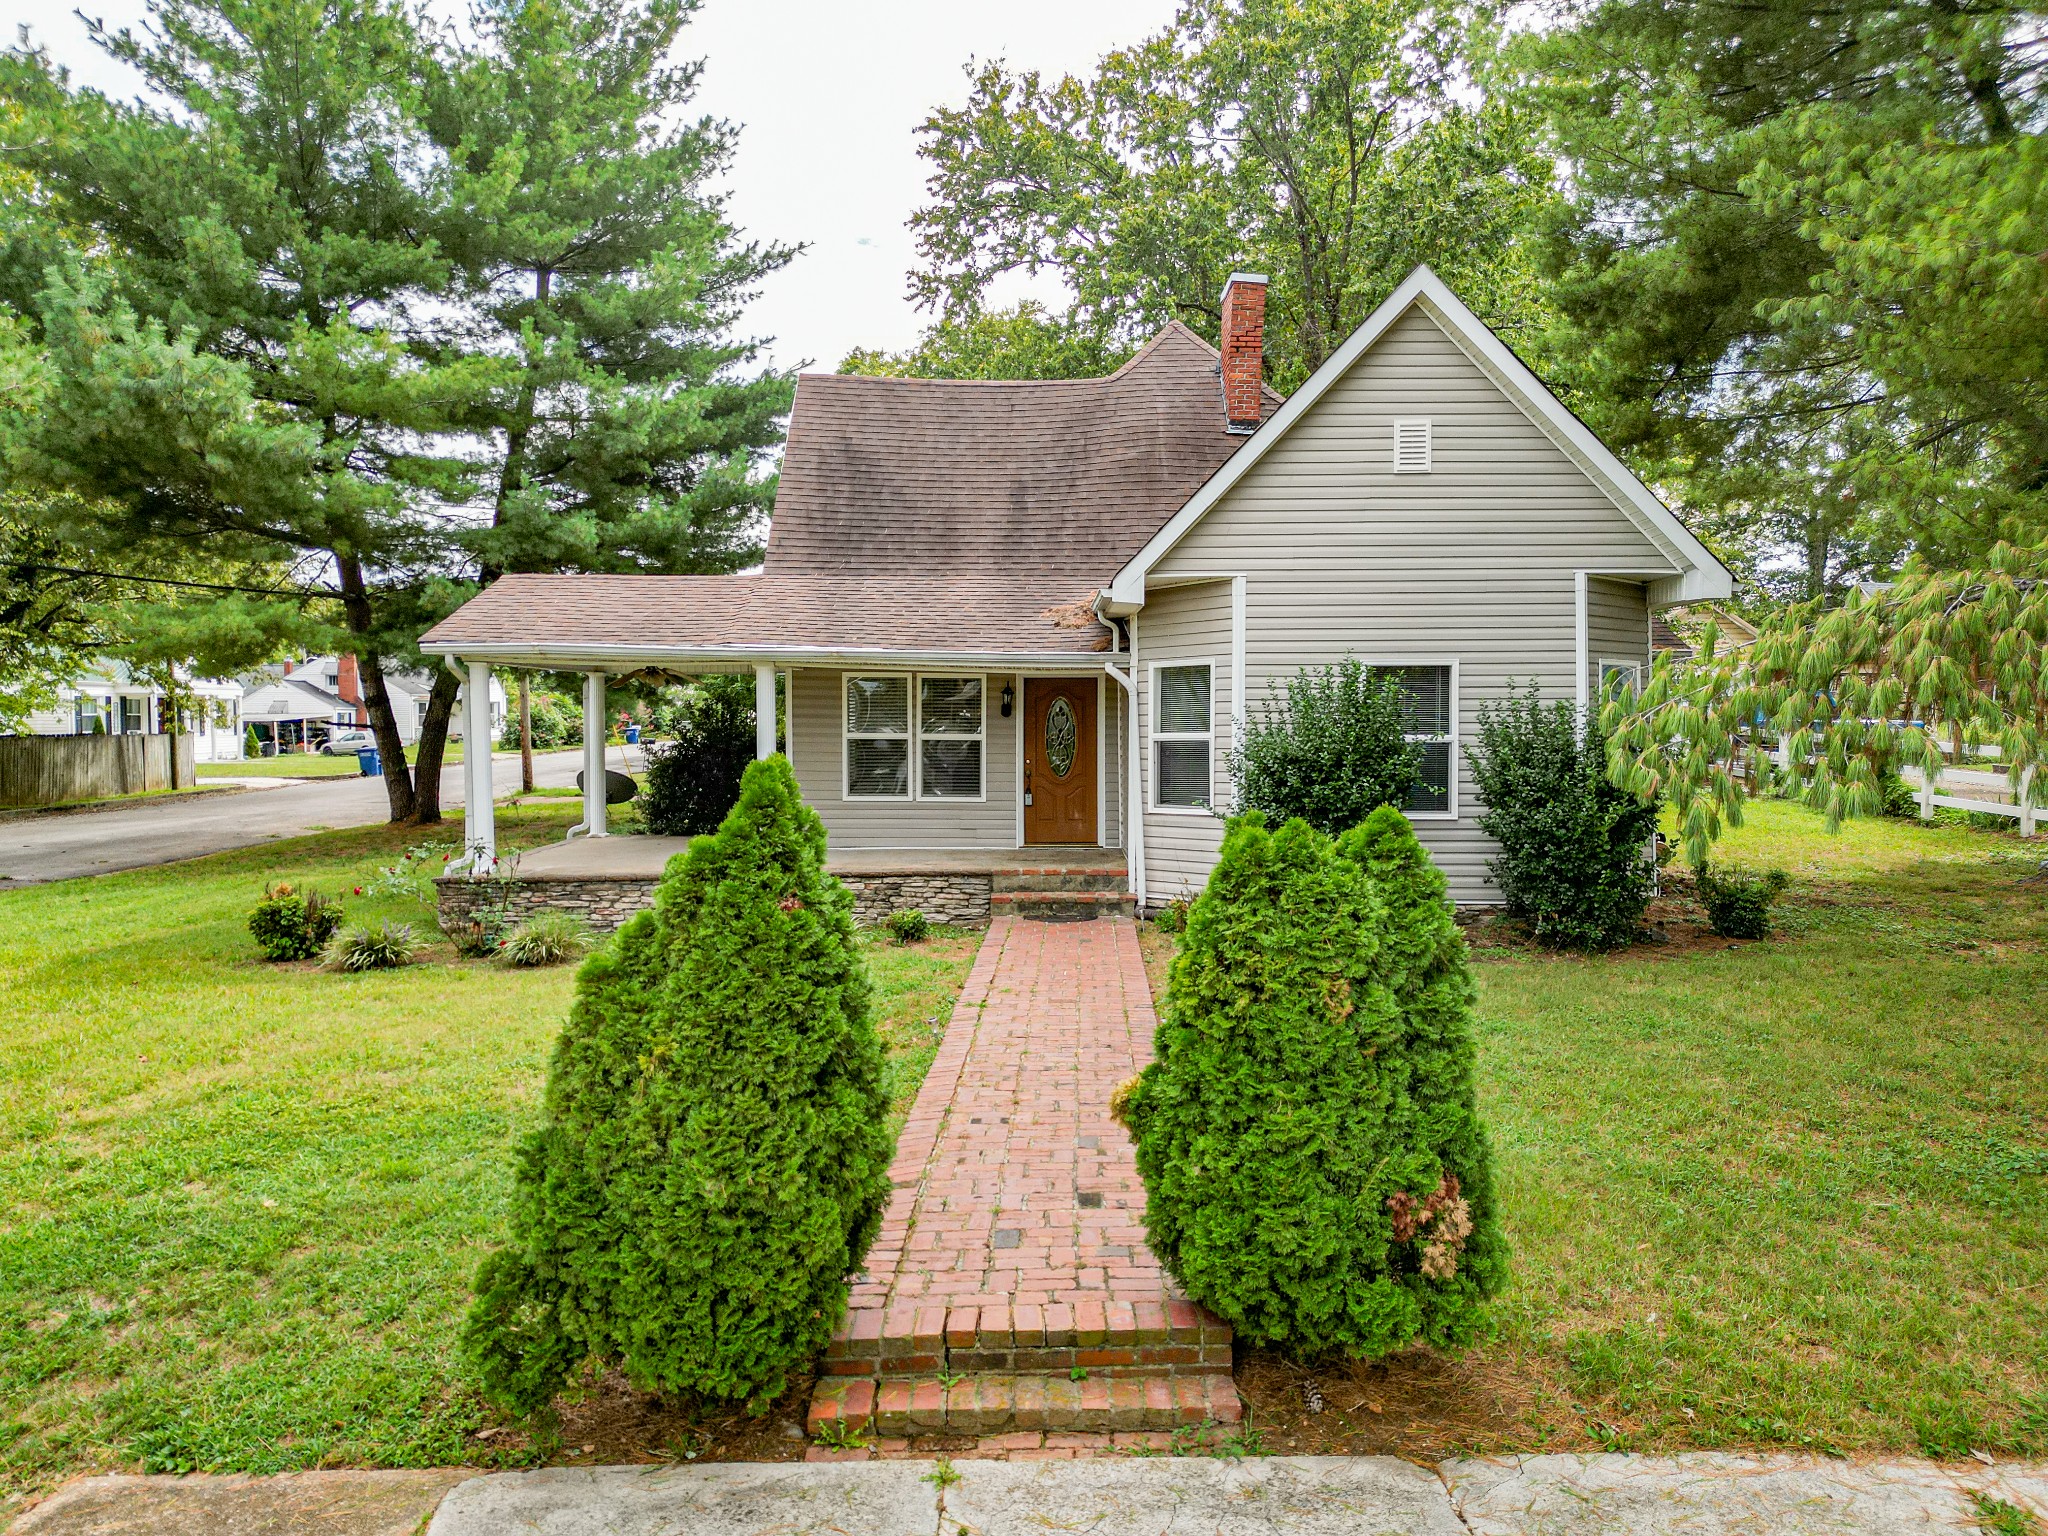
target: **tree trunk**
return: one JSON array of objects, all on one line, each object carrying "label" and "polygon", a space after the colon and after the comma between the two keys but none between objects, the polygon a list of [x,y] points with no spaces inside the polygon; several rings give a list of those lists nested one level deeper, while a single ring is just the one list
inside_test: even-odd
[{"label": "tree trunk", "polygon": [[446,742],[455,702],[460,686],[458,679],[443,666],[436,670],[427,708],[421,724],[415,775],[416,793],[415,822],[423,825],[438,824],[442,818],[440,796]]},{"label": "tree trunk", "polygon": [[350,631],[359,638],[356,653],[372,728],[379,747],[392,824],[414,821],[417,813],[417,802],[396,719],[372,643],[374,619],[359,559],[336,554],[344,614]]},{"label": "tree trunk", "polygon": [[521,756],[521,794],[530,796],[534,789],[533,757],[530,703],[530,675],[521,671],[518,681],[520,748]]}]

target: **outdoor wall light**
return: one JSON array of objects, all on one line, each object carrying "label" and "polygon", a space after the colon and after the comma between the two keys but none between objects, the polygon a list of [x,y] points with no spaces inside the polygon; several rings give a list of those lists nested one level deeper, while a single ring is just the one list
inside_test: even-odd
[{"label": "outdoor wall light", "polygon": [[1000,694],[1000,713],[1003,718],[1011,718],[1015,693],[1014,686],[1005,683]]}]

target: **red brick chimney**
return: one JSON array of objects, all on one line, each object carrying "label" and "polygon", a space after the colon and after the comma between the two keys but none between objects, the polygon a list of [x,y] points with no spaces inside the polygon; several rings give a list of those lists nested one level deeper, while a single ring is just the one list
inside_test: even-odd
[{"label": "red brick chimney", "polygon": [[352,654],[344,654],[337,657],[337,681],[336,694],[354,708],[356,725],[365,723],[363,708],[363,696],[358,661]]},{"label": "red brick chimney", "polygon": [[1221,371],[1227,431],[1246,435],[1257,430],[1262,418],[1263,323],[1268,279],[1261,274],[1233,273],[1226,283],[1222,305],[1221,344]]}]

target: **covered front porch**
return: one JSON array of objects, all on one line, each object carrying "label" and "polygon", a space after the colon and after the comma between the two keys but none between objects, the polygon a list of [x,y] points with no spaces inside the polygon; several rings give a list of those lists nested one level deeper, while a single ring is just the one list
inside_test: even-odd
[{"label": "covered front porch", "polygon": [[[806,799],[826,825],[834,871],[858,886],[864,921],[913,905],[938,921],[974,922],[1007,908],[1060,913],[1127,904],[1127,860],[1142,860],[1135,821],[1134,682],[1123,638],[1060,580],[894,579],[887,582],[761,575],[726,577],[505,576],[422,641],[465,677],[473,709],[493,665],[583,673],[584,813],[561,848],[525,853],[510,871],[499,858],[489,794],[476,785],[466,800],[465,861],[450,870],[489,885],[509,874],[528,887],[650,887],[678,845],[666,839],[610,837],[603,764],[611,690],[623,679],[681,682],[716,673],[752,676],[757,758],[784,752]],[[604,926],[618,903],[596,893],[576,896]]]}]

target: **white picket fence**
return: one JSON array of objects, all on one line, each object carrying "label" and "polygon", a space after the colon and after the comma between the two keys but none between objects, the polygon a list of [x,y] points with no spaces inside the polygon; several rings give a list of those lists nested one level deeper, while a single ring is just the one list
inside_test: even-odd
[{"label": "white picket fence", "polygon": [[[1985,769],[1952,770],[1937,782],[1913,769],[1908,769],[1909,781],[1919,780],[1917,797],[1921,818],[1930,820],[1938,807],[2013,817],[2018,821],[2018,831],[2022,837],[2034,837],[2048,812],[2032,803],[2033,769],[2023,773],[2009,800],[1990,800],[1940,792],[1947,788],[1992,788],[1987,781],[2001,776]],[[1978,782],[1974,784],[1962,781],[1960,774]],[[1951,786],[1951,777],[1958,780]]]}]

